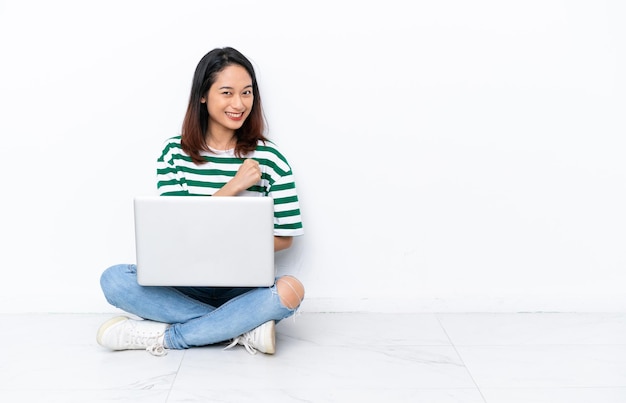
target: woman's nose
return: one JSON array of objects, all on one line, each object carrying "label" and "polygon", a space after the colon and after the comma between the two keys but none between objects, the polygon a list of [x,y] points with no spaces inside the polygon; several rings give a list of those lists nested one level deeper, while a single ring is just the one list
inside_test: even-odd
[{"label": "woman's nose", "polygon": [[231,100],[231,106],[234,108],[238,109],[242,109],[244,105],[243,101],[241,97],[242,96],[235,95]]}]

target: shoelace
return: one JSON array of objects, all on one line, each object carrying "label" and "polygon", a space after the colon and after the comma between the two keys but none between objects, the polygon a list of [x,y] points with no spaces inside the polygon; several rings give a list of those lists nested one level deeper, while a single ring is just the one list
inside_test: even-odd
[{"label": "shoelace", "polygon": [[248,352],[253,355],[257,353],[257,350],[252,346],[247,338],[243,336],[238,336],[227,346],[223,350],[229,349],[233,347],[239,343],[239,344],[243,345]]},{"label": "shoelace", "polygon": [[166,348],[161,344],[156,343],[151,345],[146,348],[146,351],[155,356],[163,356],[167,355],[168,352]]},{"label": "shoelace", "polygon": [[127,344],[134,346],[148,346],[150,349],[152,345],[159,344],[158,339],[161,334],[157,332],[153,331],[147,331],[138,329],[137,323],[131,322],[132,327],[129,330],[129,338]]}]

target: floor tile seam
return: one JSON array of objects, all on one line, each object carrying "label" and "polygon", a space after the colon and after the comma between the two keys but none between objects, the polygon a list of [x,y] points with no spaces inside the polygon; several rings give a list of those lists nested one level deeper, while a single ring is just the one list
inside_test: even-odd
[{"label": "floor tile seam", "polygon": [[187,350],[183,350],[182,352],[182,356],[175,371],[175,375],[167,390],[166,402],[168,401],[171,394],[175,387],[177,379],[184,362],[186,356]]},{"label": "floor tile seam", "polygon": [[451,346],[454,350],[463,367],[467,373],[479,394],[484,403],[487,403],[487,400],[482,391],[480,386],[473,375],[469,367],[467,366],[460,353],[454,344],[439,316],[440,315],[435,315],[435,317]]}]

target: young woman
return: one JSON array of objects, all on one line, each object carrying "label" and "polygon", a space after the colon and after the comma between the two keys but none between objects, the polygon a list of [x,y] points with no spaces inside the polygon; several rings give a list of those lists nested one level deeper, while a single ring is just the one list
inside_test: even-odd
[{"label": "young woman", "polygon": [[[303,234],[299,203],[291,168],[277,146],[264,136],[265,124],[260,95],[253,66],[247,58],[235,49],[227,47],[212,50],[201,59],[195,72],[181,136],[168,139],[157,162],[157,186],[161,195],[250,196],[272,197],[274,202],[274,250],[278,251],[291,247],[293,237]],[[121,315],[107,321],[98,329],[97,340],[100,345],[113,350],[145,349],[155,355],[167,354],[167,349],[182,349],[231,341],[229,348],[240,343],[251,353],[261,352],[271,354],[275,352],[275,323],[294,314],[304,298],[304,288],[301,282],[291,275],[278,276],[272,288],[146,287],[138,285],[135,264],[110,266],[101,276],[101,286],[108,303],[144,319],[137,320]]]}]

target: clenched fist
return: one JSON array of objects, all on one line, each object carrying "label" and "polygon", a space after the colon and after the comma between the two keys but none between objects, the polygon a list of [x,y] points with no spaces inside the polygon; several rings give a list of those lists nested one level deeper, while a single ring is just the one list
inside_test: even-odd
[{"label": "clenched fist", "polygon": [[261,178],[261,170],[260,165],[257,160],[249,159],[245,159],[234,178],[232,180],[238,181],[240,185],[243,189],[246,189],[258,182]]},{"label": "clenched fist", "polygon": [[235,175],[230,181],[214,194],[214,196],[233,196],[247,189],[261,180],[261,169],[258,161],[251,159],[245,159]]}]

